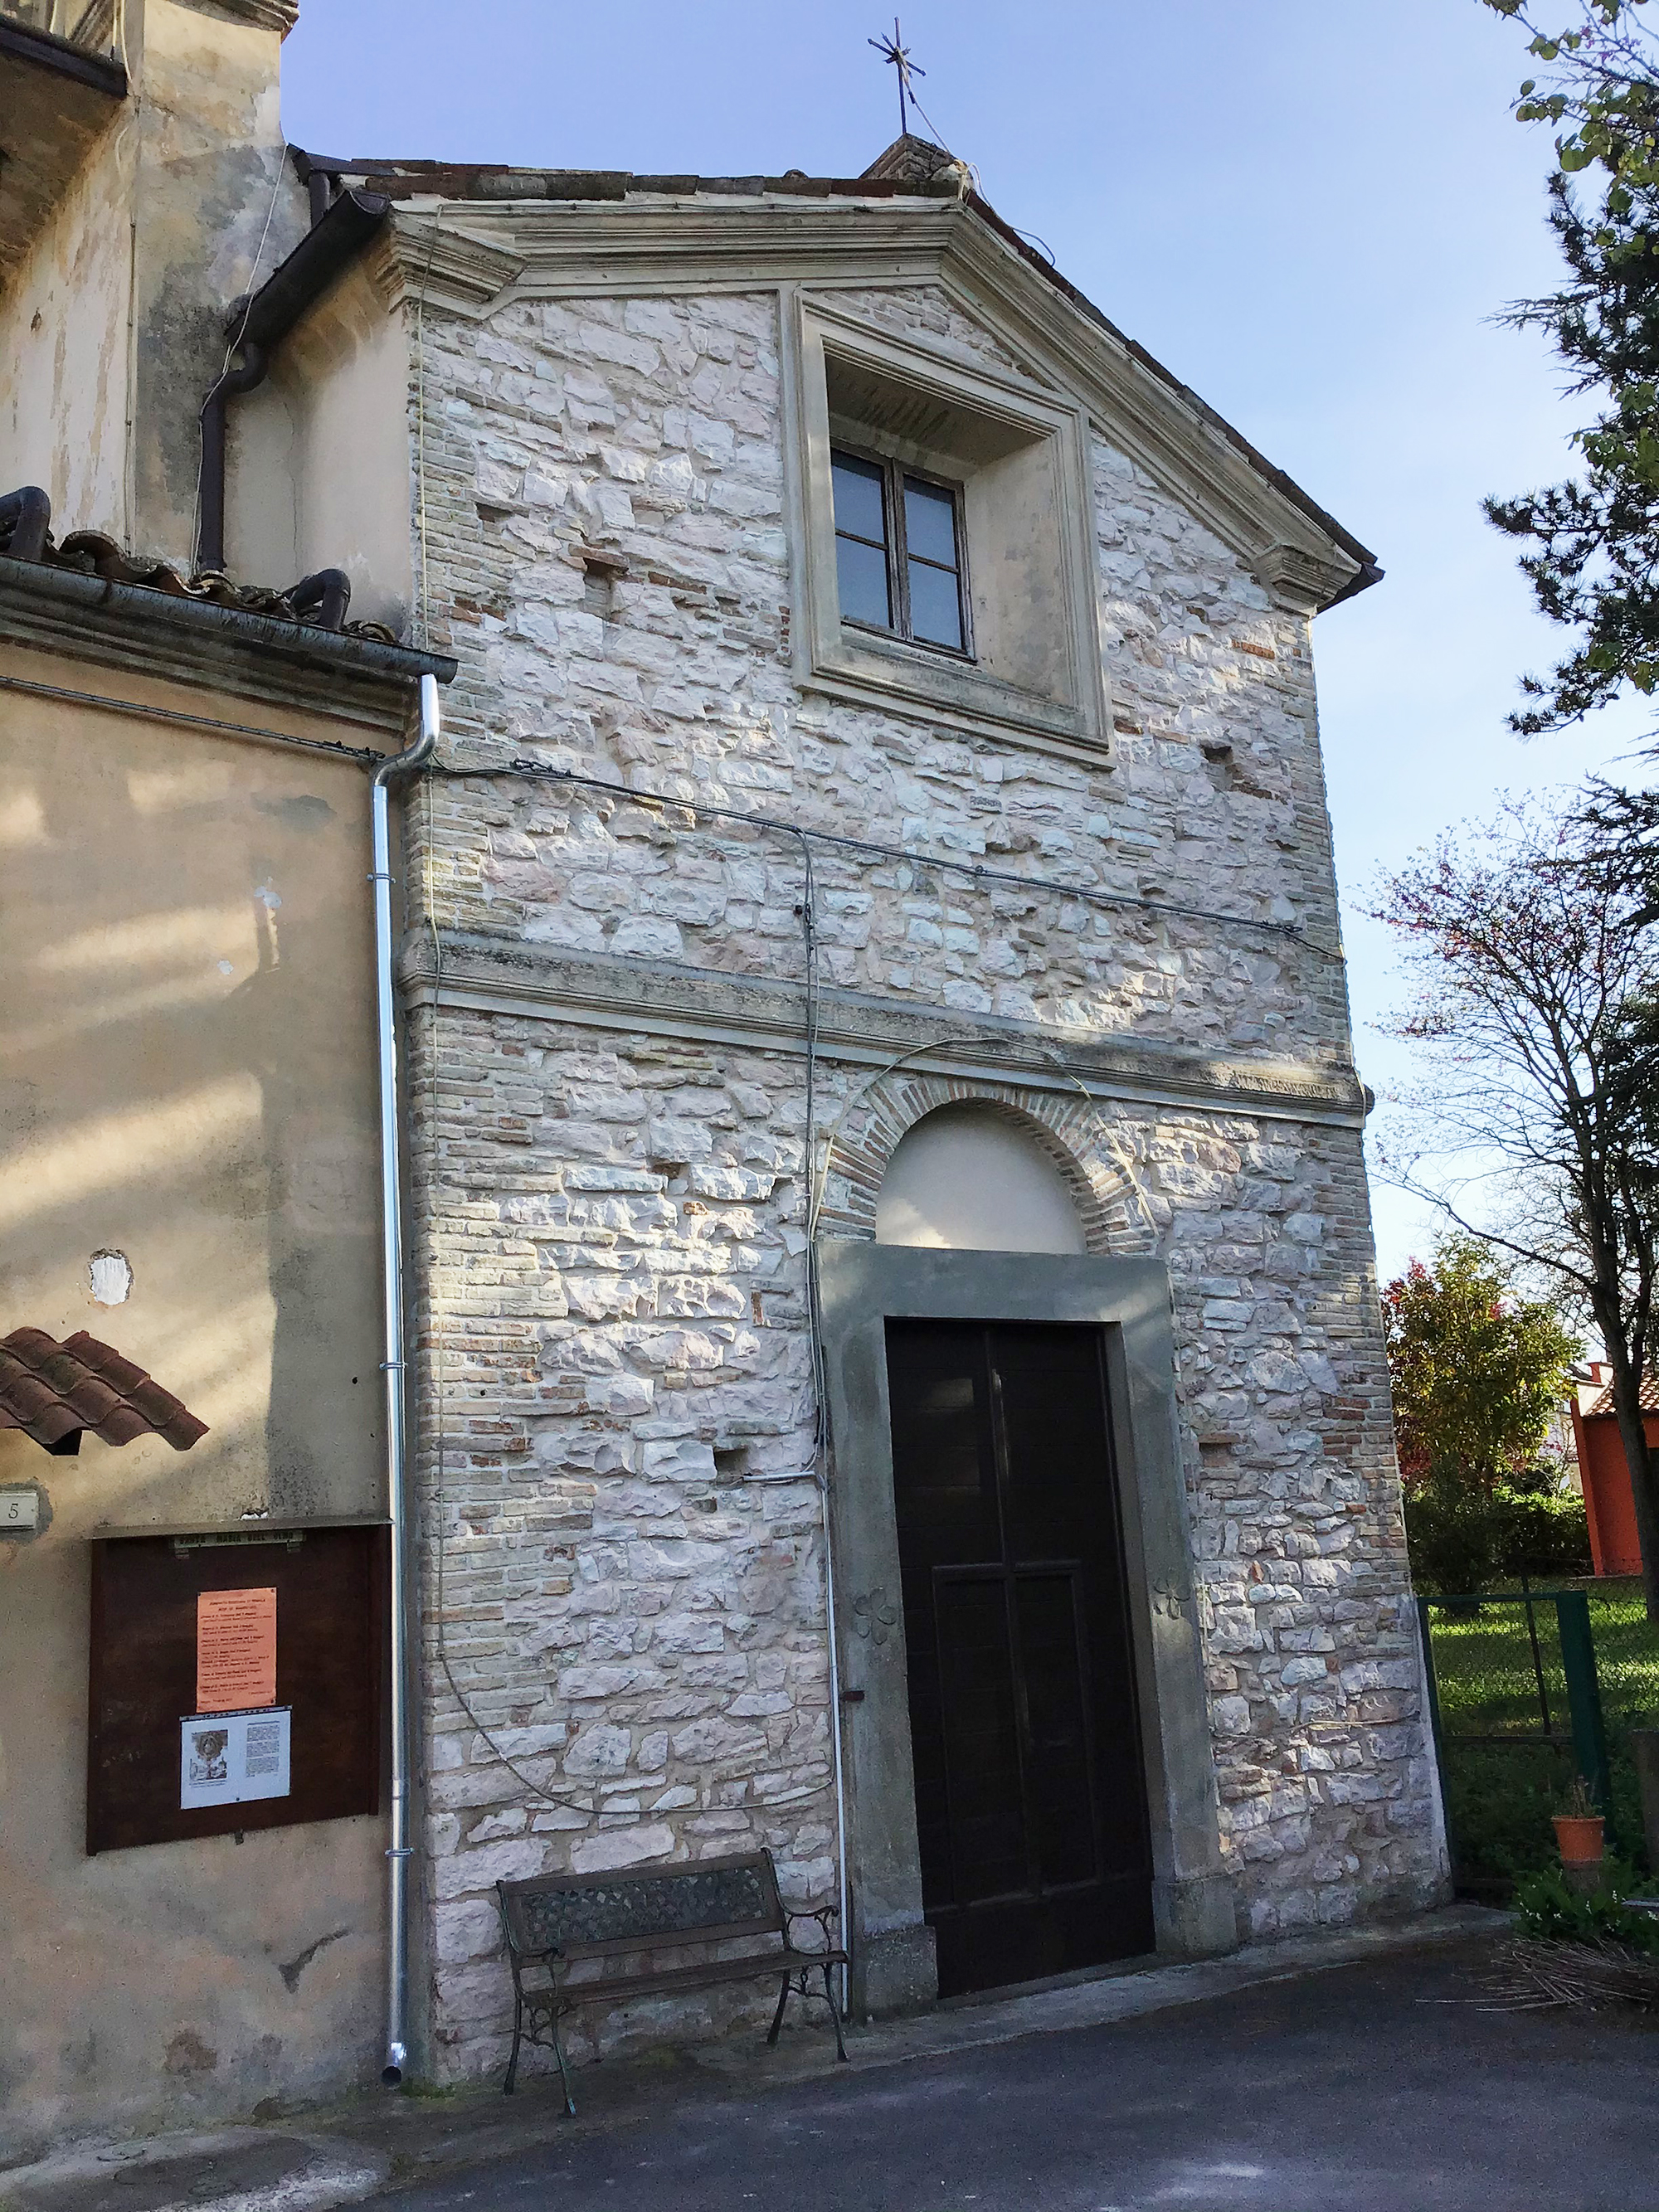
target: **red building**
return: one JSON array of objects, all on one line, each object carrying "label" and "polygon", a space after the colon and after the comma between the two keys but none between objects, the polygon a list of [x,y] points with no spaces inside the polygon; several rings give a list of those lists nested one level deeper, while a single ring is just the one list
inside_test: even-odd
[{"label": "red building", "polygon": [[[1596,1576],[1635,1576],[1642,1571],[1632,1484],[1613,1408],[1609,1366],[1595,1362],[1590,1368],[1591,1381],[1577,1387],[1571,1408],[1573,1431],[1583,1486],[1593,1561]],[[1659,1377],[1649,1373],[1643,1381],[1642,1402],[1649,1447],[1659,1446]]]}]

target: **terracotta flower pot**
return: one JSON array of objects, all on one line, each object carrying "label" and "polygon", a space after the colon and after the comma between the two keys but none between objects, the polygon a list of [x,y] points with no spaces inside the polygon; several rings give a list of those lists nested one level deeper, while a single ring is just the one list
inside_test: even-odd
[{"label": "terracotta flower pot", "polygon": [[1552,1817],[1563,1865],[1583,1865],[1598,1863],[1604,1857],[1604,1816],[1598,1814],[1583,1816],[1559,1814]]}]

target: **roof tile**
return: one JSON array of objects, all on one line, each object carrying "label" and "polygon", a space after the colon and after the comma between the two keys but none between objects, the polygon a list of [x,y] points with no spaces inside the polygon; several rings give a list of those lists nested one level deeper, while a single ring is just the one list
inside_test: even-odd
[{"label": "roof tile", "polygon": [[60,1449],[71,1436],[76,1449],[82,1431],[89,1428],[108,1443],[123,1444],[145,1434],[156,1433],[178,1451],[187,1450],[207,1432],[207,1426],[142,1368],[107,1345],[81,1331],[60,1344],[42,1329],[21,1326],[0,1340],[0,1428],[19,1428],[48,1449]]},{"label": "roof tile", "polygon": [[[1643,1376],[1640,1396],[1641,1409],[1645,1413],[1659,1414],[1659,1374],[1649,1370]],[[1583,1409],[1581,1419],[1615,1415],[1613,1386],[1609,1383],[1596,1399]]]}]

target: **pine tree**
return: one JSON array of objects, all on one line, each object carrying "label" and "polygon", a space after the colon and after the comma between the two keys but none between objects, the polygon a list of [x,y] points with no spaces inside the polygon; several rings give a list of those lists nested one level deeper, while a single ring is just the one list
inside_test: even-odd
[{"label": "pine tree", "polygon": [[1485,502],[1489,520],[1526,548],[1519,558],[1542,613],[1579,633],[1579,641],[1547,677],[1522,679],[1531,704],[1510,718],[1516,731],[1530,735],[1559,727],[1610,702],[1626,683],[1645,696],[1659,689],[1659,40],[1637,19],[1644,0],[1584,0],[1577,23],[1556,33],[1540,29],[1520,0],[1484,0],[1496,13],[1522,24],[1547,76],[1524,81],[1514,110],[1519,120],[1557,125],[1555,169],[1549,184],[1551,220],[1571,280],[1557,292],[1516,304],[1504,319],[1546,332],[1570,373],[1571,391],[1599,396],[1600,413],[1572,439],[1583,464],[1574,478],[1537,491]]}]

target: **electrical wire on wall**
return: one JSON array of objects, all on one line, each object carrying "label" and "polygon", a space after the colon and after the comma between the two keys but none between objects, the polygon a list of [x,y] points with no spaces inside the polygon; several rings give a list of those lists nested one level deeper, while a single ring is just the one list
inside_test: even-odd
[{"label": "electrical wire on wall", "polygon": [[[912,1060],[975,1042],[968,1036],[931,1041],[895,1056],[844,1099],[820,1158],[817,1124],[818,998],[813,844],[955,874],[980,884],[998,884],[1115,908],[1253,928],[1323,952],[1294,926],[1096,890],[1061,880],[1022,875],[787,823],[753,811],[637,790],[615,781],[532,761],[515,760],[510,763],[435,763],[428,786],[427,912],[434,962],[434,1004],[442,989],[443,950],[431,892],[430,867],[436,843],[434,784],[440,778],[461,781],[518,780],[560,782],[702,822],[728,823],[787,839],[799,849],[802,868],[802,894],[797,910],[802,930],[805,978],[806,1303],[814,1397],[812,1477],[822,1499],[833,1718],[839,1764],[841,1720],[833,1575],[827,1568],[833,1540],[830,1510],[831,1437],[817,1261],[818,1224],[833,1156],[848,1114],[879,1082]],[[439,1526],[435,1543],[439,1614],[438,1653],[447,1683],[467,1720],[527,1795],[553,1804],[591,1810],[589,1803],[550,1790],[520,1768],[476,1711],[456,1674],[447,1648],[446,1599],[448,1505],[446,1393],[441,1334],[435,1330]],[[1100,1123],[1109,1152],[1146,1204],[1136,1181],[1085,1084],[1056,1052],[1043,1054],[1086,1100]],[[436,1036],[432,1050],[430,1109],[435,1144],[438,1109]]]},{"label": "electrical wire on wall", "polygon": [[[455,1671],[448,1641],[447,1571],[450,1536],[447,1446],[447,1397],[443,1334],[429,1278],[425,1292],[430,1327],[434,1426],[434,1523],[433,1544],[436,1606],[435,1651],[446,1685],[463,1716],[497,1761],[520,1786],[521,1797],[562,1809],[592,1814],[600,1810],[596,1794],[562,1794],[525,1771],[477,1709]],[[415,300],[416,529],[418,566],[415,611],[421,645],[430,650],[431,633],[428,552],[425,297],[447,204],[440,198],[434,209]],[[424,775],[426,831],[423,860],[423,907],[434,955],[434,996],[429,1040],[428,1117],[434,1182],[436,1179],[440,1107],[438,1016],[443,981],[443,945],[435,915],[432,869],[437,846],[436,783],[439,774],[453,773],[442,763]]]},{"label": "electrical wire on wall", "polygon": [[1146,1225],[1155,1238],[1159,1230],[1134,1167],[1133,1156],[1118,1132],[1105,1118],[1097,1098],[1059,1052],[1046,1047],[1042,1048],[1044,1059],[1079,1091],[1091,1112],[1104,1152],[1111,1158],[1134,1195]]},{"label": "electrical wire on wall", "polygon": [[[429,1278],[426,1286],[434,1376],[435,1465],[434,1565],[437,1658],[447,1685],[461,1712],[498,1761],[521,1786],[524,1796],[559,1808],[598,1813],[597,1792],[584,1796],[560,1794],[528,1774],[501,1742],[487,1721],[477,1711],[455,1672],[448,1645],[447,1567],[449,1504],[447,1449],[447,1414],[444,1343]],[[428,778],[428,816],[425,870],[425,906],[434,957],[433,1006],[429,1036],[428,1136],[432,1157],[432,1182],[436,1181],[440,1104],[438,1017],[443,976],[443,949],[432,905],[431,870],[435,822],[431,796],[436,779]]]},{"label": "electrical wire on wall", "polygon": [[[592,1814],[600,1810],[596,1793],[562,1794],[525,1771],[477,1710],[456,1673],[448,1643],[447,1571],[450,1536],[447,1446],[447,1401],[444,1340],[429,1276],[425,1289],[429,1325],[434,1424],[434,1524],[432,1545],[436,1600],[435,1655],[447,1686],[464,1717],[503,1768],[520,1784],[521,1797],[556,1808]],[[428,551],[427,426],[424,313],[425,296],[446,210],[441,199],[434,208],[415,301],[416,529],[418,564],[415,611],[421,645],[431,649]],[[436,1182],[440,1110],[439,1009],[443,981],[443,946],[434,901],[433,865],[437,846],[436,782],[439,775],[453,772],[440,763],[424,776],[426,825],[422,902],[434,956],[434,994],[429,1038],[428,1119],[433,1184]]]},{"label": "electrical wire on wall", "polygon": [[416,520],[419,571],[416,602],[422,646],[430,647],[426,453],[427,427],[424,323],[425,297],[446,205],[441,199],[434,211],[416,302],[415,354],[416,357]]},{"label": "electrical wire on wall", "polygon": [[[827,1398],[815,1255],[809,1227],[806,1254],[806,1297],[813,1376],[814,1424],[811,1479],[819,1492],[825,1562],[826,1624],[835,1771],[830,1780],[769,1802],[768,1811],[809,1800],[830,1788],[836,1790],[842,1926],[848,1913],[844,1790],[842,1774],[840,1684],[829,1492]],[[447,1394],[442,1336],[428,1290],[434,1370],[436,1530],[434,1540],[438,1659],[447,1686],[465,1718],[528,1799],[569,1810],[599,1811],[592,1798],[558,1793],[529,1774],[503,1747],[458,1679],[447,1645],[447,1594],[448,1504]],[[797,832],[803,867],[802,896],[797,909],[802,932],[805,985],[806,1082],[804,1181],[810,1220],[816,1138],[817,985],[814,910],[815,883],[810,844]],[[427,780],[427,824],[423,901],[434,954],[434,1015],[429,1047],[428,1116],[434,1171],[440,1109],[437,1013],[443,984],[443,947],[433,898],[432,864],[436,848],[435,787],[439,775],[462,772],[441,768]]]},{"label": "electrical wire on wall", "polygon": [[520,757],[498,763],[434,763],[433,773],[459,781],[523,780],[555,781],[597,791],[635,804],[684,812],[694,817],[735,823],[856,855],[872,856],[956,876],[980,885],[1008,888],[1024,894],[1048,893],[1107,910],[1201,921],[1274,939],[1288,940],[1321,958],[1342,965],[1341,950],[1321,945],[1297,924],[1139,895],[1106,891],[1091,885],[927,854],[867,838],[802,826],[756,811],[724,807],[702,800],[642,791],[616,781]]},{"label": "electrical wire on wall", "polygon": [[[836,1806],[838,1920],[844,1948],[850,1935],[850,1875],[848,1850],[842,1690],[834,1560],[831,1485],[831,1443],[817,1253],[811,1230],[811,1194],[817,1149],[816,1117],[817,1039],[817,990],[814,872],[811,842],[804,832],[797,831],[803,874],[800,908],[805,975],[805,1088],[804,1146],[806,1236],[804,1256],[814,1400],[812,1472],[818,1494],[823,1549],[832,1772],[828,1787],[833,1787]],[[839,1970],[842,2010],[850,2008],[850,1967],[844,1963]],[[821,1795],[821,1787],[801,1794],[805,1796]]]}]

